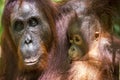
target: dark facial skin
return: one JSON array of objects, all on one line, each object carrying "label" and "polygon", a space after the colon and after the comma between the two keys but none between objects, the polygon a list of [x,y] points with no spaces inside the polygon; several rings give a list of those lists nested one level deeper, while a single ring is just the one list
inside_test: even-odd
[{"label": "dark facial skin", "polygon": [[80,32],[80,28],[78,23],[76,22],[78,21],[74,22],[69,26],[68,33],[69,40],[71,44],[71,45],[68,52],[69,57],[72,61],[79,60],[80,60],[83,55],[84,57],[84,55],[87,50],[87,48],[84,40],[81,33]]},{"label": "dark facial skin", "polygon": [[45,56],[47,51],[48,51],[48,48],[51,44],[52,39],[52,35],[50,27],[47,21],[45,16],[44,15],[42,11],[41,13],[39,9],[38,11],[38,9],[35,5],[35,3],[31,3],[33,4],[24,1],[19,7],[19,1],[16,5],[13,10],[13,11],[11,15],[11,27],[9,28],[10,30],[11,35],[13,40],[17,47],[19,47],[18,51],[19,59],[20,59],[19,66],[22,67],[24,66],[24,68],[28,68],[30,67],[31,69],[31,66],[35,68],[35,66],[40,64],[42,62],[39,60]]}]

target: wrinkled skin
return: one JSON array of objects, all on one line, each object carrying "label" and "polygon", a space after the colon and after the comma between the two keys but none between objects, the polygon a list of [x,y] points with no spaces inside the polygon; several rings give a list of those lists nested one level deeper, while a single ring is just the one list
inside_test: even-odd
[{"label": "wrinkled skin", "polygon": [[[53,20],[51,16],[52,14],[48,16],[47,17],[44,9],[38,6],[43,5],[43,2],[40,2],[36,0],[27,1],[22,1],[22,3],[18,0],[19,1],[14,1],[12,2],[11,0],[7,2],[4,10],[2,22],[4,28],[2,36],[2,46],[1,44],[2,50],[2,67],[0,71],[0,79],[2,79],[1,76],[2,76],[4,80],[24,80],[22,79],[29,80],[36,80],[46,68],[47,67],[48,57],[48,52],[49,54],[52,48],[54,40],[53,35],[54,37],[53,33],[54,25]],[[49,5],[48,6],[49,8]],[[50,20],[52,21],[49,21]]]},{"label": "wrinkled skin", "polygon": [[[42,12],[41,12],[36,8],[35,3],[31,4],[27,2],[23,2],[21,6],[17,5],[15,6],[11,15],[11,26],[9,27],[10,33],[14,42],[17,48],[18,47],[21,49],[18,49],[18,53],[20,61],[20,67],[22,62],[23,67],[25,68],[34,67],[38,67],[35,65],[39,65],[41,63],[40,61],[43,55],[44,57],[45,53],[46,55],[47,49],[51,43],[52,34],[51,31],[50,27],[47,21]],[[17,4],[19,4],[18,2]]]}]

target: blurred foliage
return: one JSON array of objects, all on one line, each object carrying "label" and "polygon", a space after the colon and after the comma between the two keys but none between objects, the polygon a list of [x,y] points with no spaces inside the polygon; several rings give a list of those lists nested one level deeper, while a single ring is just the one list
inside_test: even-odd
[{"label": "blurred foliage", "polygon": [[0,43],[1,41],[1,37],[2,31],[1,18],[4,6],[4,1],[6,0],[0,0]]},{"label": "blurred foliage", "polygon": [[115,24],[113,28],[114,34],[118,37],[120,38],[120,25],[119,24]]},{"label": "blurred foliage", "polygon": [[55,2],[60,2],[62,0],[51,0]]}]

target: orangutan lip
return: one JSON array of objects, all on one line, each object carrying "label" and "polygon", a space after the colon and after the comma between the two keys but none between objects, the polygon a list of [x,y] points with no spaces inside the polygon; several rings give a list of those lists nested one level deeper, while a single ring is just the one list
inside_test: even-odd
[{"label": "orangutan lip", "polygon": [[34,62],[25,62],[25,65],[29,66],[32,65],[36,64],[38,61],[38,60]]},{"label": "orangutan lip", "polygon": [[24,59],[25,65],[31,66],[29,65],[33,65],[39,62],[39,60],[40,56],[35,56],[37,57],[33,57],[29,59],[25,59],[25,61]]}]

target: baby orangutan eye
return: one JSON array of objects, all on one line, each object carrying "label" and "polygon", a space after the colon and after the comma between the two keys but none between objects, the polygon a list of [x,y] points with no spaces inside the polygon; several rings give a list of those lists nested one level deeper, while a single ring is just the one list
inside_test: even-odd
[{"label": "baby orangutan eye", "polygon": [[82,43],[82,39],[80,35],[74,35],[73,40],[73,42],[77,45],[81,45]]}]

